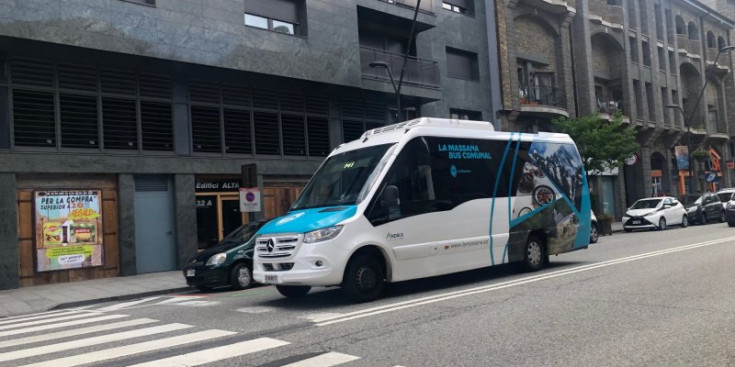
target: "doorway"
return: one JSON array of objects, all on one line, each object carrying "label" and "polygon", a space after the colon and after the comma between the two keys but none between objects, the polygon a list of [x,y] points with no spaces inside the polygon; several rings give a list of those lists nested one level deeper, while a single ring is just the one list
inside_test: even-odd
[{"label": "doorway", "polygon": [[166,176],[135,176],[134,210],[135,222],[135,246],[137,274],[175,270],[176,266],[175,251],[175,235],[173,195],[170,177]]},{"label": "doorway", "polygon": [[243,224],[248,223],[248,217],[246,212],[244,216],[239,209],[239,197],[229,192],[225,193],[205,193],[196,195],[197,221],[197,237],[199,250],[205,249],[213,246],[224,238],[228,234]]}]

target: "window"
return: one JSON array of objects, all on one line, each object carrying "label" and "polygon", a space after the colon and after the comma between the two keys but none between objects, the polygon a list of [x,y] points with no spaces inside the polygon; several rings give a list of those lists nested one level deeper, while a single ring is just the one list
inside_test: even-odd
[{"label": "window", "polygon": [[658,58],[659,68],[660,70],[665,72],[666,70],[666,53],[663,47],[658,47]]},{"label": "window", "polygon": [[635,98],[633,102],[636,104],[636,118],[642,120],[643,118],[644,113],[642,99],[642,95],[640,81],[634,79],[633,84],[634,94]]},{"label": "window", "polygon": [[651,65],[651,54],[650,50],[649,43],[643,40],[642,45],[642,52],[643,64],[650,67]]},{"label": "window", "polygon": [[677,69],[675,59],[675,55],[674,51],[669,50],[668,53],[669,63],[669,67],[670,73],[671,73],[675,74]]},{"label": "window", "polygon": [[276,32],[293,35],[305,35],[303,24],[305,8],[303,0],[245,0],[244,21],[245,25],[257,28],[270,30]]},{"label": "window", "polygon": [[450,118],[455,119],[465,120],[469,120],[482,121],[482,113],[479,111],[475,111],[456,109],[450,109]]},{"label": "window", "polygon": [[124,1],[134,3],[151,6],[155,7],[156,5],[156,0],[121,0]]},{"label": "window", "polygon": [[457,13],[466,15],[470,15],[470,16],[474,14],[474,0],[444,0],[442,3],[442,7],[447,10]]},{"label": "window", "polygon": [[645,83],[646,97],[648,108],[648,120],[650,121],[654,121],[655,119],[655,106],[654,99],[653,88],[651,83]]},{"label": "window", "polygon": [[708,31],[707,34],[707,47],[710,48],[717,48],[716,39],[712,31]]},{"label": "window", "polygon": [[638,43],[636,38],[632,37],[629,38],[630,47],[631,61],[634,62],[639,62],[638,49]]},{"label": "window", "polygon": [[699,32],[697,27],[695,23],[693,22],[689,22],[688,27],[688,35],[690,40],[699,40]]},{"label": "window", "polygon": [[452,48],[446,47],[447,59],[447,74],[449,77],[469,80],[474,81],[479,81],[479,71],[478,58],[477,54]]}]

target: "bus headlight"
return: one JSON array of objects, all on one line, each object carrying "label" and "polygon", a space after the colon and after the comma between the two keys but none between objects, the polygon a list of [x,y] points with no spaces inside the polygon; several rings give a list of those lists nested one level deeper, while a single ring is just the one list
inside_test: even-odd
[{"label": "bus headlight", "polygon": [[338,235],[344,227],[340,225],[321,229],[305,233],[304,238],[304,243],[312,243],[319,242],[332,239]]}]

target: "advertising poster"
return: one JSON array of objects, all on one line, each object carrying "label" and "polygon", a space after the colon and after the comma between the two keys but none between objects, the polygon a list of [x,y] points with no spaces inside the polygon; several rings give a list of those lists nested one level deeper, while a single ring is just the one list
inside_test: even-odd
[{"label": "advertising poster", "polygon": [[689,154],[687,146],[675,146],[675,153],[678,170],[689,170]]},{"label": "advertising poster", "polygon": [[103,252],[101,198],[101,190],[85,190],[83,191],[36,191],[34,199],[35,207],[35,235],[37,268],[39,272],[98,266],[103,265]]}]

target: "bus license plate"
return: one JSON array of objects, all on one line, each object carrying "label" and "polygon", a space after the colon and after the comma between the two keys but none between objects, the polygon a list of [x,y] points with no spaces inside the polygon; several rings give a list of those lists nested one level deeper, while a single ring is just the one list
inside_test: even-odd
[{"label": "bus license plate", "polygon": [[189,277],[194,277],[196,273],[195,270],[196,269],[191,269],[187,270],[186,276]]},{"label": "bus license plate", "polygon": [[278,276],[279,275],[265,275],[265,283],[268,284],[280,284],[280,282]]}]

